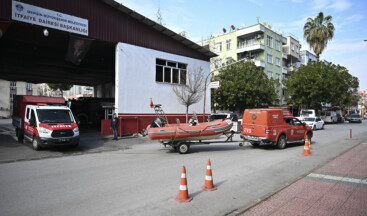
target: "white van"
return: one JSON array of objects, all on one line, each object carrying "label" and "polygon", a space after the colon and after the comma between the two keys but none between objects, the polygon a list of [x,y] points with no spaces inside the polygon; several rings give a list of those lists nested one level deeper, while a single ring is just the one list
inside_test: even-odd
[{"label": "white van", "polygon": [[302,121],[306,118],[312,117],[316,117],[316,113],[314,109],[302,109],[300,112],[300,116],[295,118],[300,119],[298,120]]},{"label": "white van", "polygon": [[320,115],[321,119],[326,123],[337,123],[338,119],[337,115],[335,111],[322,111]]}]

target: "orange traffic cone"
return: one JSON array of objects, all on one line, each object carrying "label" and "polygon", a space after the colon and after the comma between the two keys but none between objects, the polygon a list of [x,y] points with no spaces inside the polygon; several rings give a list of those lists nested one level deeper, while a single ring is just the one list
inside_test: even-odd
[{"label": "orange traffic cone", "polygon": [[205,179],[205,183],[203,187],[202,185],[202,189],[204,190],[211,191],[218,189],[215,187],[214,188],[213,181],[211,168],[211,164],[210,159],[208,161],[206,174]]},{"label": "orange traffic cone", "polygon": [[307,137],[306,135],[305,140],[304,151],[302,155],[307,156],[311,156],[310,148],[310,144],[307,138]]},{"label": "orange traffic cone", "polygon": [[184,165],[183,167],[181,177],[181,181],[180,185],[179,192],[178,196],[174,198],[176,201],[181,202],[189,202],[194,198],[190,197],[189,198],[188,192],[186,176],[186,170]]}]

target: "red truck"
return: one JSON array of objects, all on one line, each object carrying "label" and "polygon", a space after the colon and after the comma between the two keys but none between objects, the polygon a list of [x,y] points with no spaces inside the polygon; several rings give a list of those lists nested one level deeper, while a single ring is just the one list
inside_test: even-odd
[{"label": "red truck", "polygon": [[310,142],[313,135],[313,132],[311,128],[286,112],[284,112],[284,109],[246,109],[244,112],[242,124],[241,137],[245,141],[250,142],[254,146],[258,146],[261,144],[271,144],[276,145],[279,149],[283,149],[289,143],[304,142],[304,138],[306,134]]},{"label": "red truck", "polygon": [[65,106],[65,99],[61,97],[51,97],[33,96],[15,95],[13,105],[13,114],[12,123],[15,128],[18,141],[23,142],[29,141],[32,142],[32,147],[36,150],[40,150],[41,148],[48,147],[66,145],[77,146],[79,143],[79,129],[74,117],[69,107]]}]

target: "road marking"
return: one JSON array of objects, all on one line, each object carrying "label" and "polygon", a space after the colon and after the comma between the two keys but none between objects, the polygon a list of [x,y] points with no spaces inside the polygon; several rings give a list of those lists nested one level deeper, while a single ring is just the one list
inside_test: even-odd
[{"label": "road marking", "polygon": [[307,176],[310,177],[325,179],[339,181],[347,182],[351,183],[355,183],[359,184],[359,183],[367,185],[367,180],[365,180],[357,178],[351,178],[338,176],[328,175],[312,173]]}]

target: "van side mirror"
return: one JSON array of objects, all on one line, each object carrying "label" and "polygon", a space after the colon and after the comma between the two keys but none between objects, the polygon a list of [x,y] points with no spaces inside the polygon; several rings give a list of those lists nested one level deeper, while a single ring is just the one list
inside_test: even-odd
[{"label": "van side mirror", "polygon": [[78,125],[80,125],[80,121],[77,116],[76,118],[75,116],[75,120]]}]

